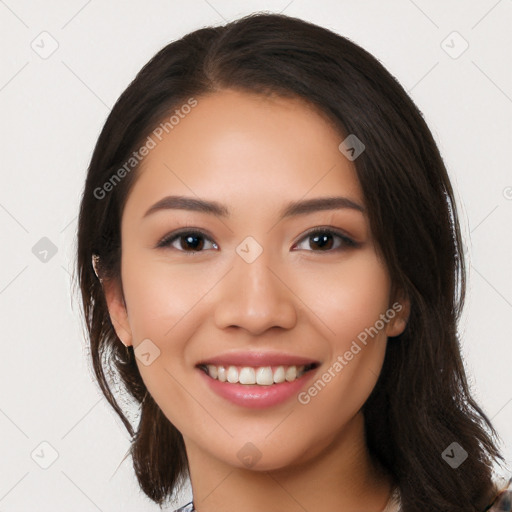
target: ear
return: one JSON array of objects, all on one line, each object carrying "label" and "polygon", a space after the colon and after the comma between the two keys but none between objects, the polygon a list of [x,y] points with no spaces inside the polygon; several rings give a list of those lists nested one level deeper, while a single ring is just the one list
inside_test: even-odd
[{"label": "ear", "polygon": [[129,346],[133,344],[132,338],[132,334],[129,322],[127,310],[121,284],[119,279],[104,279],[102,283],[104,293],[111,321],[118,336],[125,346]]},{"label": "ear", "polygon": [[[410,313],[410,300],[403,291],[397,294],[396,300],[392,302],[388,310],[387,315],[390,319],[386,326],[386,333],[388,337],[394,337],[403,333],[408,321]],[[391,312],[395,312],[393,318],[390,317],[394,314]]]}]

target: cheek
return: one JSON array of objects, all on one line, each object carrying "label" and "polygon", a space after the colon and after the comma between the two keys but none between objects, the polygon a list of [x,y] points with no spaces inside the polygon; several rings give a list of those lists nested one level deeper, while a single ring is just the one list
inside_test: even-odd
[{"label": "cheek", "polygon": [[206,285],[209,281],[204,279],[199,271],[192,272],[184,266],[178,266],[172,267],[157,261],[137,259],[134,254],[123,259],[122,270],[123,287],[128,311],[130,325],[136,345],[141,339],[148,338],[162,341],[173,327],[192,311],[194,306],[207,291]]},{"label": "cheek", "polygon": [[309,409],[311,422],[309,428],[314,429],[315,418],[320,415],[327,416],[334,431],[354,414],[364,403],[375,386],[385,356],[387,337],[381,315],[386,313],[389,303],[390,282],[386,268],[378,259],[375,253],[369,251],[360,253],[344,265],[334,266],[322,273],[316,272],[314,278],[301,278],[303,296],[308,296],[311,308],[328,328],[322,328],[322,332],[326,334],[328,356],[315,380],[302,397],[300,403]]},{"label": "cheek", "polygon": [[[201,284],[202,276],[185,269],[185,266],[172,267],[152,260],[143,261],[134,251],[122,260],[122,277],[130,327],[132,331],[134,347],[139,356],[136,360],[139,371],[150,393],[172,423],[179,428],[184,428],[182,411],[192,411],[195,402],[190,400],[190,394],[183,388],[183,384],[190,377],[193,367],[187,358],[187,343],[197,326],[196,315],[200,308],[198,302],[207,290],[208,281]],[[154,345],[148,344],[151,361],[146,365],[141,353],[137,351],[137,346],[148,338]]]},{"label": "cheek", "polygon": [[373,251],[368,250],[359,252],[342,264],[326,265],[322,268],[317,268],[314,273],[305,272],[295,280],[300,284],[297,290],[297,295],[304,297],[304,301],[314,312],[324,326],[322,330],[330,340],[331,349],[337,352],[344,352],[351,343],[361,332],[375,325],[381,314],[385,313],[389,305],[390,282],[386,268],[378,259]]}]

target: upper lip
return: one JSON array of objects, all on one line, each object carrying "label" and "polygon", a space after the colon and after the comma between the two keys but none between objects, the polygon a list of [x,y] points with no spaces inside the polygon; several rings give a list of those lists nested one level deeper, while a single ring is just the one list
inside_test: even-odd
[{"label": "upper lip", "polygon": [[219,366],[221,365],[244,366],[260,367],[284,365],[289,366],[294,365],[298,366],[302,365],[319,364],[319,362],[311,358],[276,352],[230,352],[205,359],[197,363],[197,366],[210,364]]}]

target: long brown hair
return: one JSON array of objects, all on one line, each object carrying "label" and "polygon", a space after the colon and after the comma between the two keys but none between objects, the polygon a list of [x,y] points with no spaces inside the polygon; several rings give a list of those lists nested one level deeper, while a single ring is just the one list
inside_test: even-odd
[{"label": "long brown hair", "polygon": [[[402,289],[412,304],[407,329],[388,344],[384,365],[374,390],[363,407],[368,447],[373,457],[393,476],[400,490],[403,512],[434,510],[465,512],[483,510],[493,491],[493,463],[503,459],[495,444],[496,430],[471,395],[460,354],[457,326],[465,298],[465,262],[454,196],[445,165],[421,113],[394,77],[370,54],[346,38],[308,22],[283,15],[255,13],[222,26],[199,29],[164,47],[147,63],[117,101],[100,134],[89,166],[79,214],[77,261],[78,276],[94,371],[102,391],[132,436],[131,455],[139,484],[148,497],[161,505],[181,488],[188,475],[188,464],[182,436],[149,395],[137,367],[132,346],[126,352],[111,323],[102,288],[92,269],[91,256],[99,255],[101,277],[120,279],[120,222],[125,202],[138,173],[136,164],[106,190],[104,186],[161,121],[187,100],[225,88],[302,98],[330,117],[343,138],[352,133],[365,144],[365,151],[353,162],[367,203],[371,230],[389,271],[394,291]],[[135,431],[113,394],[105,373],[114,372],[141,409],[140,421]],[[456,469],[443,460],[442,453],[456,441],[469,455]]]}]

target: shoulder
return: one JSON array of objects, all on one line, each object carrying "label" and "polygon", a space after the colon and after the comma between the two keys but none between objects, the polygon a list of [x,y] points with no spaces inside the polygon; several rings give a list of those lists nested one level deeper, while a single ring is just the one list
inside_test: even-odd
[{"label": "shoulder", "polygon": [[[508,481],[503,479],[496,482],[496,485],[498,492],[495,498],[489,507],[484,512],[512,512],[512,477]],[[174,511],[175,512],[195,512],[192,501]]]},{"label": "shoulder", "polygon": [[191,501],[185,505],[175,510],[174,512],[194,512],[193,502]]},{"label": "shoulder", "polygon": [[512,512],[512,477],[508,481],[504,479],[496,482],[498,492],[495,498],[491,504],[486,510],[486,512]]}]

